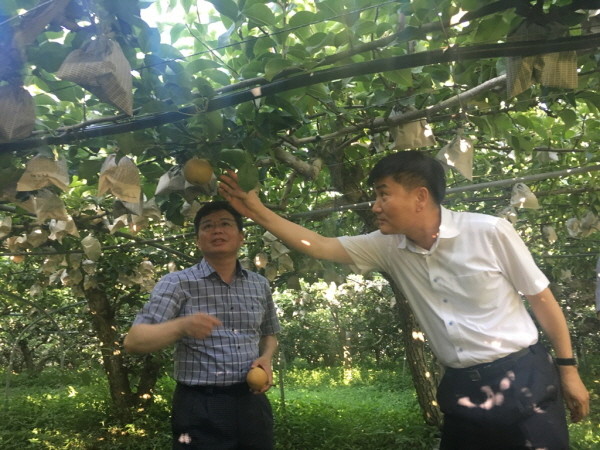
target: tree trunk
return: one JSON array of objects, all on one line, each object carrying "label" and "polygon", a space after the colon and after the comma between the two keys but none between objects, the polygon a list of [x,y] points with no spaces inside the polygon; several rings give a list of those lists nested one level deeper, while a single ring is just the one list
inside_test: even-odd
[{"label": "tree trunk", "polygon": [[427,349],[421,332],[408,303],[404,295],[399,288],[387,274],[383,274],[390,284],[396,299],[396,307],[401,325],[404,344],[408,363],[420,406],[426,423],[433,426],[441,427],[442,421],[442,414],[437,404],[436,395],[439,378],[437,371],[431,369],[431,361],[433,357]]},{"label": "tree trunk", "polygon": [[28,343],[25,339],[18,340],[18,345],[22,355],[24,364],[27,372],[31,375],[36,374],[35,365],[33,359],[32,351],[30,349]]},{"label": "tree trunk", "polygon": [[127,371],[125,367],[115,319],[114,311],[105,292],[94,288],[85,291],[86,298],[90,309],[94,329],[100,341],[103,366],[108,378],[110,392],[117,418],[126,423],[131,417],[131,407],[134,403],[134,397],[131,390]]},{"label": "tree trunk", "polygon": [[154,399],[154,388],[160,374],[160,371],[163,366],[164,360],[156,355],[149,354],[145,356],[136,393],[135,394],[135,406],[146,406],[152,403]]}]

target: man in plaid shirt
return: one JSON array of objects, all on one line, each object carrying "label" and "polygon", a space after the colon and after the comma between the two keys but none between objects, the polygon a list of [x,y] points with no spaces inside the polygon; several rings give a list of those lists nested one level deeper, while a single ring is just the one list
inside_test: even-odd
[{"label": "man in plaid shirt", "polygon": [[[154,352],[175,343],[174,364],[174,375],[177,385],[174,395],[172,414],[173,449],[200,449],[221,450],[230,449],[273,449],[273,423],[271,407],[265,393],[272,384],[272,359],[278,344],[276,334],[280,329],[268,281],[260,275],[242,268],[238,259],[238,253],[244,239],[241,216],[226,202],[213,202],[205,205],[195,216],[196,244],[203,254],[203,259],[196,265],[164,276],[156,285],[148,301],[137,315],[124,343],[126,351],[137,353]],[[245,381],[246,374],[251,367],[262,367],[268,375],[268,383],[258,391],[251,392]]]}]

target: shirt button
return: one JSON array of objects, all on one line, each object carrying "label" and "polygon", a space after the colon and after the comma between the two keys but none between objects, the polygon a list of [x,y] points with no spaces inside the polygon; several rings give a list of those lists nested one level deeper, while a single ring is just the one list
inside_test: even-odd
[{"label": "shirt button", "polygon": [[453,321],[449,321],[448,324],[452,326],[454,323]]},{"label": "shirt button", "polygon": [[444,303],[448,303],[448,299],[444,298],[443,301]]}]

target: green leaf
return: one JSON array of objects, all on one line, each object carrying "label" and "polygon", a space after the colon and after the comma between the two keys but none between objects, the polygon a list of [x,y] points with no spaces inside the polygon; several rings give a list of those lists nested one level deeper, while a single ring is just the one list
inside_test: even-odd
[{"label": "green leaf", "polygon": [[385,78],[389,79],[393,81],[397,84],[402,87],[411,87],[413,84],[412,72],[411,69],[400,69],[402,70],[397,70],[386,72],[384,74]]},{"label": "green leaf", "polygon": [[289,25],[292,27],[300,27],[316,22],[318,17],[315,13],[308,11],[299,11],[292,16],[289,20]]},{"label": "green leaf", "polygon": [[253,51],[255,55],[260,55],[266,53],[273,49],[277,48],[277,43],[273,39],[266,37],[261,38],[254,41]]},{"label": "green leaf", "polygon": [[202,71],[208,69],[213,69],[221,67],[221,65],[215,61],[199,58],[201,59],[196,59],[192,61],[185,66],[186,73],[194,74]]},{"label": "green leaf", "polygon": [[115,136],[114,138],[122,152],[128,154],[139,155],[143,154],[144,150],[150,146],[154,145],[154,140],[142,131],[136,131],[134,132],[122,133]]},{"label": "green leaf", "polygon": [[278,56],[273,58],[269,59],[265,66],[265,78],[270,81],[279,73],[284,69],[289,67],[293,65],[289,60],[285,60]]},{"label": "green leaf", "polygon": [[181,34],[186,28],[187,27],[183,24],[181,23],[177,23],[171,28],[170,32],[170,36],[171,40],[172,43],[176,42],[179,38]]},{"label": "green leaf", "polygon": [[29,62],[51,73],[56,72],[60,67],[69,52],[69,49],[57,42],[51,42],[47,41],[38,46],[31,46],[28,48]]},{"label": "green leaf", "polygon": [[247,192],[257,187],[259,178],[258,172],[258,168],[254,164],[246,162],[238,169],[238,182],[241,188],[246,192]]},{"label": "green leaf", "polygon": [[307,94],[319,99],[324,102],[331,102],[331,93],[326,85],[321,83],[322,84],[315,84],[307,87]]},{"label": "green leaf", "polygon": [[481,20],[478,25],[473,40],[478,43],[485,43],[494,42],[500,39],[505,38],[509,31],[509,24],[503,20],[501,15],[493,15],[495,16],[488,17]]},{"label": "green leaf", "polygon": [[249,155],[243,150],[238,148],[233,148],[231,149],[223,149],[219,152],[218,156],[219,160],[225,163],[228,167],[233,168],[241,168],[243,164],[247,163],[249,159]]},{"label": "green leaf", "polygon": [[578,122],[578,118],[576,113],[573,110],[569,109],[564,109],[556,114],[560,117],[564,124],[567,129],[572,127],[573,126]]},{"label": "green leaf", "polygon": [[489,117],[489,122],[493,125],[494,129],[494,136],[501,137],[510,136],[510,132],[512,131],[513,126],[511,121],[507,114],[501,114],[496,114]]},{"label": "green leaf", "polygon": [[223,86],[226,86],[230,84],[230,77],[222,71],[214,69],[208,69],[203,72],[203,74],[205,77],[210,79]]},{"label": "green leaf", "polygon": [[162,101],[156,100],[150,100],[142,105],[140,113],[153,113],[160,112],[173,111],[177,109],[177,107],[173,105],[170,105]]},{"label": "green leaf", "polygon": [[275,16],[269,7],[263,4],[255,3],[248,7],[249,8],[244,8],[242,12],[252,21],[260,25],[266,25],[273,26],[276,24],[276,20]]},{"label": "green leaf", "polygon": [[208,0],[215,8],[219,13],[229,18],[233,21],[235,21],[239,14],[239,10],[235,2],[231,0]]},{"label": "green leaf", "polygon": [[210,132],[216,137],[216,134],[220,133],[223,129],[223,117],[221,111],[210,111],[212,112],[206,113],[206,117]]},{"label": "green leaf", "polygon": [[103,162],[102,160],[86,160],[81,162],[78,169],[77,173],[80,178],[88,180],[88,182],[95,182],[98,178],[99,173]]},{"label": "green leaf", "polygon": [[160,45],[160,33],[158,29],[149,27],[147,28],[143,28],[138,35],[138,41],[142,52],[148,54],[153,53],[157,51]]},{"label": "green leaf", "polygon": [[141,173],[147,180],[156,182],[164,173],[165,169],[155,162],[147,164],[139,164],[138,166]]}]

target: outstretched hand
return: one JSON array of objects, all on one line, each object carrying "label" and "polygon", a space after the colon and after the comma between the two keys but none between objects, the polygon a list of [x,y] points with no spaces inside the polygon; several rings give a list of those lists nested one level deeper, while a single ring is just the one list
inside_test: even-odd
[{"label": "outstretched hand", "polygon": [[240,214],[249,218],[253,218],[253,214],[257,207],[261,205],[259,198],[255,189],[247,192],[242,189],[238,182],[238,176],[233,171],[229,170],[226,173],[220,176],[219,181],[218,191]]}]

